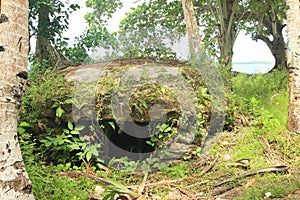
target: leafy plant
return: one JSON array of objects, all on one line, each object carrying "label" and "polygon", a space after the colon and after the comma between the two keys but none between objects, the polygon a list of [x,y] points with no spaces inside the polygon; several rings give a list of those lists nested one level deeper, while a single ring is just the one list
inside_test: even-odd
[{"label": "leafy plant", "polygon": [[136,171],[139,164],[139,162],[133,161],[129,161],[128,157],[124,156],[126,157],[118,158],[113,158],[108,162],[108,166],[111,167],[115,167],[113,168],[119,169],[125,172],[132,172]]},{"label": "leafy plant", "polygon": [[173,137],[176,132],[174,131],[173,130],[172,126],[169,125],[165,123],[161,125],[157,125],[158,131],[158,133],[154,135],[149,139],[151,140],[146,141],[147,144],[153,147],[158,147],[158,145],[162,145],[163,143],[169,141],[167,140]]},{"label": "leafy plant", "polygon": [[72,122],[69,121],[67,125],[68,129],[63,129],[63,133],[54,137],[46,136],[45,139],[40,140],[41,144],[41,150],[46,157],[46,160],[56,163],[56,164],[61,163],[68,165],[75,164],[81,161],[81,159],[85,159],[87,162],[91,162],[93,157],[99,155],[98,151],[99,145],[91,145],[88,143],[83,142],[80,138],[80,133],[85,127],[81,125],[74,126]]},{"label": "leafy plant", "polygon": [[23,121],[24,122],[20,122],[20,123],[17,130],[18,132],[19,141],[22,152],[22,156],[26,162],[31,163],[33,163],[34,162],[37,155],[34,154],[35,147],[36,143],[32,138],[32,134],[29,133],[25,130],[28,128],[32,128],[32,125],[28,123]]},{"label": "leafy plant", "polygon": [[73,100],[72,102],[72,99],[66,99],[66,100],[62,102],[60,101],[55,102],[52,106],[51,108],[55,108],[56,110],[56,117],[58,118],[62,118],[62,117],[65,112],[64,108],[63,110],[63,105],[70,104],[72,104]]}]

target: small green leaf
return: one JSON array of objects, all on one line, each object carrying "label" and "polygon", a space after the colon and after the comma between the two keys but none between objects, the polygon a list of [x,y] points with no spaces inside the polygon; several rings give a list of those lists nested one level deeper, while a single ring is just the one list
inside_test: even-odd
[{"label": "small green leaf", "polygon": [[153,147],[156,145],[150,141],[146,141],[146,145],[147,144]]},{"label": "small green leaf", "polygon": [[80,132],[76,130],[72,130],[70,133],[73,135],[78,135],[79,133]]},{"label": "small green leaf", "polygon": [[56,101],[52,106],[51,108],[55,108],[58,107],[58,103]]},{"label": "small green leaf", "polygon": [[58,107],[56,110],[56,116],[59,118],[63,117],[61,116],[66,112],[60,107]]},{"label": "small green leaf", "polygon": [[72,122],[70,121],[68,121],[68,126],[69,130],[73,130],[74,127]]},{"label": "small green leaf", "polygon": [[114,122],[108,122],[111,127],[115,130],[115,126]]},{"label": "small green leaf", "polygon": [[171,127],[167,127],[164,131],[164,132],[168,132],[172,131],[172,128]]},{"label": "small green leaf", "polygon": [[84,125],[79,125],[74,127],[76,128],[73,130],[80,131],[82,130],[86,127]]},{"label": "small green leaf", "polygon": [[32,125],[28,124],[30,123],[24,122],[22,122],[18,125],[21,127],[32,127]]},{"label": "small green leaf", "polygon": [[91,149],[90,150],[93,155],[98,156],[99,154],[99,153],[96,146],[95,145],[91,146]]},{"label": "small green leaf", "polygon": [[19,128],[18,126],[17,131],[19,134],[24,134],[26,131],[24,128],[20,127]]},{"label": "small green leaf", "polygon": [[87,152],[86,156],[86,160],[89,161],[90,161],[91,157],[92,159],[92,154],[89,150],[89,152]]},{"label": "small green leaf", "polygon": [[63,129],[63,132],[67,134],[69,134],[71,132],[67,129]]},{"label": "small green leaf", "polygon": [[64,104],[72,104],[73,103],[72,99],[68,99],[64,101]]}]

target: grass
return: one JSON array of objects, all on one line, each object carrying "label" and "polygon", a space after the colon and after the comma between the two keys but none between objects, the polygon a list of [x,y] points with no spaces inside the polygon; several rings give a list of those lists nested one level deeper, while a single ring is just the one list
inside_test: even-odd
[{"label": "grass", "polygon": [[51,199],[56,200],[54,199],[65,200],[75,200],[88,199],[88,190],[92,190],[94,182],[86,179],[82,177],[82,178],[74,180],[70,179],[70,177],[61,177],[60,174],[62,170],[56,166],[48,166],[45,168],[39,165],[30,165],[26,167],[33,186],[33,192],[37,200],[47,200]]}]

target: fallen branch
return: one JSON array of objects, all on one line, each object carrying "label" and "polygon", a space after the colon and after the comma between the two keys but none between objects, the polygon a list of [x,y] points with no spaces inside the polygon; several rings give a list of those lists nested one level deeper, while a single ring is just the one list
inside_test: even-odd
[{"label": "fallen branch", "polygon": [[[154,183],[150,183],[144,184],[144,187],[160,186],[163,185],[169,185],[180,182],[188,178],[189,177],[186,177],[184,178],[172,180],[167,180],[161,181]],[[137,185],[133,185],[131,186],[126,187],[130,189],[136,188],[140,187]]]},{"label": "fallen branch", "polygon": [[286,171],[290,168],[287,166],[274,166],[276,167],[272,167],[259,170],[243,174],[239,176],[232,178],[228,179],[213,185],[212,187],[214,188],[220,186],[229,182],[231,182],[237,179],[244,178],[242,177],[247,177],[255,175],[264,173],[269,172],[288,172]]}]

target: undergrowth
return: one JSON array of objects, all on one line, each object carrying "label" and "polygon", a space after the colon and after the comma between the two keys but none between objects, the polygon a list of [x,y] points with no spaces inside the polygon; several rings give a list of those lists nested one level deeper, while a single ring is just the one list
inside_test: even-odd
[{"label": "undergrowth", "polygon": [[[232,79],[233,87],[233,93],[228,96],[232,100],[229,111],[234,113],[232,121],[242,116],[247,122],[247,126],[243,127],[239,124],[229,132],[223,132],[220,137],[220,141],[212,150],[209,158],[200,159],[182,160],[160,170],[152,172],[143,172],[127,171],[121,171],[114,169],[107,169],[93,168],[94,172],[101,177],[111,179],[125,186],[133,185],[139,186],[147,173],[146,183],[162,183],[146,187],[144,193],[151,199],[155,196],[159,196],[166,200],[174,190],[182,194],[181,199],[194,199],[188,194],[194,194],[200,199],[214,199],[218,197],[226,199],[264,199],[267,193],[271,193],[271,198],[284,198],[295,195],[300,187],[299,171],[300,165],[300,138],[299,134],[288,132],[286,127],[288,106],[287,81],[287,74],[276,71],[269,74],[251,75],[240,74]],[[88,191],[94,191],[98,183],[85,178],[72,179],[60,176],[61,172],[88,171],[86,164],[76,168],[70,165],[47,165],[43,162],[38,162],[34,155],[29,153],[35,150],[33,143],[29,141],[26,134],[21,134],[20,144],[30,178],[33,183],[33,190],[37,199],[88,199]],[[267,173],[231,180],[223,187],[214,187],[214,184],[251,172],[272,167],[276,165],[283,165],[290,168],[286,173]],[[231,189],[222,192],[226,187]],[[174,179],[174,183],[167,182]],[[248,161],[243,164],[239,161]]]}]

